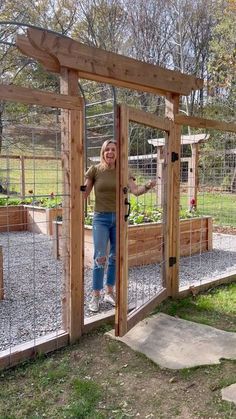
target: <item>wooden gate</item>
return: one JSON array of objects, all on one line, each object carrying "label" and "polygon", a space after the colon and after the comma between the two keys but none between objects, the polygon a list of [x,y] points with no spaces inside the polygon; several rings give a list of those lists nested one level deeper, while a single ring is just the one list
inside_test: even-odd
[{"label": "wooden gate", "polygon": [[[172,260],[177,261],[170,252],[170,244],[169,231],[167,231],[168,216],[168,208],[171,196],[167,196],[168,182],[174,179],[168,172],[167,167],[171,172],[171,165],[168,159],[170,153],[166,152],[164,167],[164,177],[166,181],[164,189],[164,216],[167,222],[162,224],[162,234],[163,240],[161,244],[160,249],[156,252],[160,251],[162,263],[161,268],[161,278],[162,286],[160,290],[150,297],[145,298],[145,302],[141,302],[134,307],[130,306],[128,299],[129,275],[129,265],[128,261],[129,255],[129,236],[128,221],[129,204],[128,189],[128,160],[129,122],[133,122],[164,131],[166,138],[166,149],[168,147],[172,122],[166,118],[159,118],[152,114],[129,107],[125,105],[121,105],[118,109],[118,166],[117,189],[118,193],[117,202],[117,212],[118,216],[117,227],[117,304],[115,326],[115,335],[122,336],[139,321],[152,311],[155,307],[164,300],[171,294],[170,275],[170,269],[174,264],[169,262]],[[145,243],[147,247],[151,245],[151,238],[148,237],[148,226],[146,231],[143,229],[137,237],[137,241]],[[171,163],[172,165],[179,160],[177,159]],[[178,221],[176,227],[178,233]],[[178,174],[179,166],[176,170]]]}]

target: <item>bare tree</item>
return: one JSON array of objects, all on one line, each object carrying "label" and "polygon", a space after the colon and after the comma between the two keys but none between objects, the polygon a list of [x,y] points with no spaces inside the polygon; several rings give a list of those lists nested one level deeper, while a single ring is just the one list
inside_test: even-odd
[{"label": "bare tree", "polygon": [[[174,29],[169,45],[172,56],[173,64],[173,68],[182,72],[192,74],[198,77],[207,78],[207,68],[209,52],[209,42],[211,38],[214,23],[213,4],[212,0],[198,0],[195,2],[190,2],[187,0],[178,0],[176,1],[172,1],[170,9],[170,18],[171,24]],[[203,94],[201,91],[198,98],[196,98],[196,92],[194,92],[189,98],[185,98],[184,103],[185,110],[187,114],[192,114],[196,99],[202,108],[203,105]]]},{"label": "bare tree", "polygon": [[78,0],[78,6],[80,10],[80,18],[78,23],[74,26],[73,35],[75,37],[82,42],[89,45],[98,47],[107,50],[115,52],[122,52],[125,38],[126,15],[122,6],[122,3],[118,0],[84,0],[82,1]]}]

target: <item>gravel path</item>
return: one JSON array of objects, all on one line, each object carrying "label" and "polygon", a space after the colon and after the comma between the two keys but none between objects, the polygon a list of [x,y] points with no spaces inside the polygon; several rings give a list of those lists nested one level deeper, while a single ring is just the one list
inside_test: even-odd
[{"label": "gravel path", "polygon": [[[0,233],[0,243],[3,247],[4,261],[4,283],[5,299],[0,302],[0,351],[9,347],[38,337],[59,329],[61,325],[62,263],[55,260],[52,254],[52,242],[50,237],[40,234],[33,234],[29,232]],[[236,236],[221,234],[214,234],[214,250],[200,255],[182,258],[180,266],[180,286],[194,285],[211,280],[223,273],[227,274],[236,270]],[[160,265],[148,265],[148,266],[132,268],[129,272],[129,300],[130,304],[143,302],[161,290]],[[85,316],[89,317],[93,314],[87,310],[91,292],[91,269],[85,269]],[[101,303],[101,312],[110,309],[109,304]]]}]

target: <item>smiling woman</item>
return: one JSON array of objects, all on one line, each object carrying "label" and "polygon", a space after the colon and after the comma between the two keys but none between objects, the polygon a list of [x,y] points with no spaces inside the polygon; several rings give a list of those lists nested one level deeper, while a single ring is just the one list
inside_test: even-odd
[{"label": "smiling woman", "polygon": [[[91,166],[85,175],[86,179],[85,183],[86,187],[84,194],[86,199],[94,186],[95,194],[95,208],[93,220],[94,263],[93,270],[93,296],[89,307],[91,311],[95,312],[99,311],[100,297],[100,293],[103,288],[104,273],[107,260],[106,253],[108,242],[110,245],[110,252],[108,258],[107,268],[106,289],[104,301],[115,307],[115,297],[113,291],[115,283],[116,267],[116,163],[117,153],[116,142],[107,139],[102,146],[100,154],[100,163],[95,166]],[[137,196],[145,193],[156,184],[155,180],[151,180],[146,185],[136,186],[135,180],[130,173],[128,181],[130,192]]]}]

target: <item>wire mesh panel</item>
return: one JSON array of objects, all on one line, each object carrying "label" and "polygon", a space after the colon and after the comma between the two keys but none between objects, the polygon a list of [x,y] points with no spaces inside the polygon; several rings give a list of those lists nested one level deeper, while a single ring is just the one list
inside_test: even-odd
[{"label": "wire mesh panel", "polygon": [[85,160],[86,158],[85,166],[88,167],[96,161],[99,156],[101,147],[103,142],[108,139],[114,139],[114,131],[115,127],[114,116],[115,109],[114,105],[115,101],[115,90],[110,85],[84,80],[80,80],[80,87],[85,103]]},{"label": "wire mesh panel", "polygon": [[[100,160],[100,153],[102,145],[106,140],[114,140],[115,136],[115,108],[114,104],[115,100],[115,90],[109,85],[86,80],[80,80],[80,89],[84,98],[85,110],[84,126],[85,142],[84,152],[85,162],[85,171],[93,165],[99,164]],[[92,225],[95,201],[94,188],[85,203],[84,249],[84,279],[85,283],[84,292],[84,313],[87,320],[95,314],[89,308],[89,303],[92,294],[93,260],[94,247],[93,244],[93,232]],[[104,303],[103,299],[101,299],[100,312],[107,312],[112,307],[108,304]]]},{"label": "wire mesh panel", "polygon": [[182,186],[180,215],[189,217],[188,224],[182,232],[181,238],[184,243],[184,250],[180,265],[180,287],[192,287],[224,277],[229,276],[236,273],[236,241],[235,237],[236,217],[235,207],[236,201],[234,184],[236,159],[235,158],[235,134],[219,132],[211,130],[207,133],[191,133],[188,144],[182,142],[182,159],[189,157],[188,181]]},{"label": "wire mesh panel", "polygon": [[[158,200],[158,189],[162,188],[161,182],[160,169],[161,162],[157,158],[157,152],[149,142],[150,140],[164,134],[156,129],[135,123],[130,122],[129,127],[129,153],[128,162],[129,172],[128,177],[132,176],[135,180],[137,187],[137,197],[133,194],[129,193],[129,200],[131,204],[131,211],[128,220],[129,225],[128,230],[128,251],[129,281],[128,292],[129,310],[133,310],[138,308],[149,301],[163,289],[162,273],[163,255],[162,207]],[[156,187],[150,190],[145,187],[151,179],[156,181]]]},{"label": "wire mesh panel", "polygon": [[55,224],[62,216],[62,205],[64,201],[62,176],[61,157],[60,112],[56,109],[24,105],[16,103],[5,107],[2,146],[0,160],[0,183],[1,187],[0,202],[0,247],[1,251],[0,264],[0,285],[1,289],[0,312],[0,351],[13,352],[16,346],[30,341],[33,347],[39,337],[46,336],[53,333],[56,337],[62,327],[62,303],[64,290],[62,278],[63,266],[63,259],[57,259],[57,241]]}]

